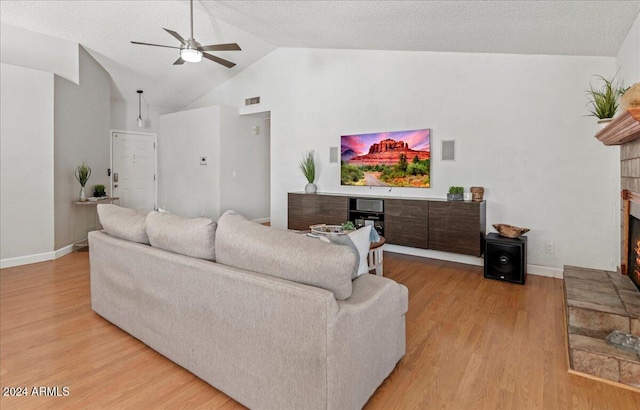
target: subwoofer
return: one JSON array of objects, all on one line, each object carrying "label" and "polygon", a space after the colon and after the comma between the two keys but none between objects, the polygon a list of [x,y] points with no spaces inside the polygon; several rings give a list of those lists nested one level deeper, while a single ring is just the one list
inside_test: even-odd
[{"label": "subwoofer", "polygon": [[516,238],[507,238],[495,233],[491,233],[486,236],[485,245],[484,277],[516,283],[524,285],[526,280],[527,272],[526,273],[527,261],[526,255],[527,251],[527,237],[523,236]]}]

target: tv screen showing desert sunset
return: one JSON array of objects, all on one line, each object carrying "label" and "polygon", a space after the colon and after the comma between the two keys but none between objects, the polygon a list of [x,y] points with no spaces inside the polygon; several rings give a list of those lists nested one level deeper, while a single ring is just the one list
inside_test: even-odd
[{"label": "tv screen showing desert sunset", "polygon": [[341,185],[407,187],[430,188],[430,129],[421,129],[419,130],[401,131],[354,135],[346,135],[341,137]]}]

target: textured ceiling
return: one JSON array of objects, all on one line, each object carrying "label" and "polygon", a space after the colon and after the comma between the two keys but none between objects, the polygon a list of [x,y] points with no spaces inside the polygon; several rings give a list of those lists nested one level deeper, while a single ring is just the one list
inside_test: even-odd
[{"label": "textured ceiling", "polygon": [[277,46],[292,47],[401,50],[489,53],[582,55],[597,56],[615,56],[624,39],[640,10],[640,1],[221,1],[206,3],[209,9],[227,22],[248,31]]},{"label": "textured ceiling", "polygon": [[219,52],[215,54],[239,64],[230,70],[208,61],[180,66],[172,66],[178,50],[130,45],[131,40],[176,46],[177,41],[163,31],[162,27],[176,30],[187,38],[189,30],[189,6],[186,0],[142,1],[138,0],[110,1],[10,1],[0,3],[0,20],[5,23],[80,43],[111,73],[121,97],[136,100],[135,89],[142,88],[149,103],[162,107],[165,112],[180,109],[256,61],[277,47],[296,47],[533,54],[615,56],[640,9],[640,1],[220,1],[196,0],[194,7],[194,37],[202,44],[238,42],[243,50],[238,52]]}]

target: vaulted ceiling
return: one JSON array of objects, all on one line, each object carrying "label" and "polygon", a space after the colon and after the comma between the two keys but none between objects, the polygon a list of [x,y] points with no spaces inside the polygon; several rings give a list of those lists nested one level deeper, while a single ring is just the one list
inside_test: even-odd
[{"label": "vaulted ceiling", "polygon": [[495,53],[615,56],[640,10],[640,1],[223,1],[195,0],[194,5],[194,37],[202,44],[237,42],[243,50],[212,53],[238,64],[231,70],[207,60],[197,64],[171,65],[178,58],[178,50],[132,45],[129,40],[177,46],[178,42],[161,28],[178,31],[186,38],[189,34],[189,4],[188,0],[28,1],[9,0],[0,2],[0,21],[8,24],[80,43],[111,75],[117,88],[115,98],[136,99],[135,89],[144,88],[147,101],[167,112],[179,110],[255,62],[277,47],[294,47]]}]

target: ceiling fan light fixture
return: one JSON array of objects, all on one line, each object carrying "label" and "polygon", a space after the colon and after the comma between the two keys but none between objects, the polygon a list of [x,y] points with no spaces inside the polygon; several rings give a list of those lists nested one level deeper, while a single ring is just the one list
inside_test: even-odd
[{"label": "ceiling fan light fixture", "polygon": [[202,51],[196,49],[188,48],[183,48],[180,52],[181,57],[184,61],[194,63],[200,62],[202,59],[203,55]]}]

